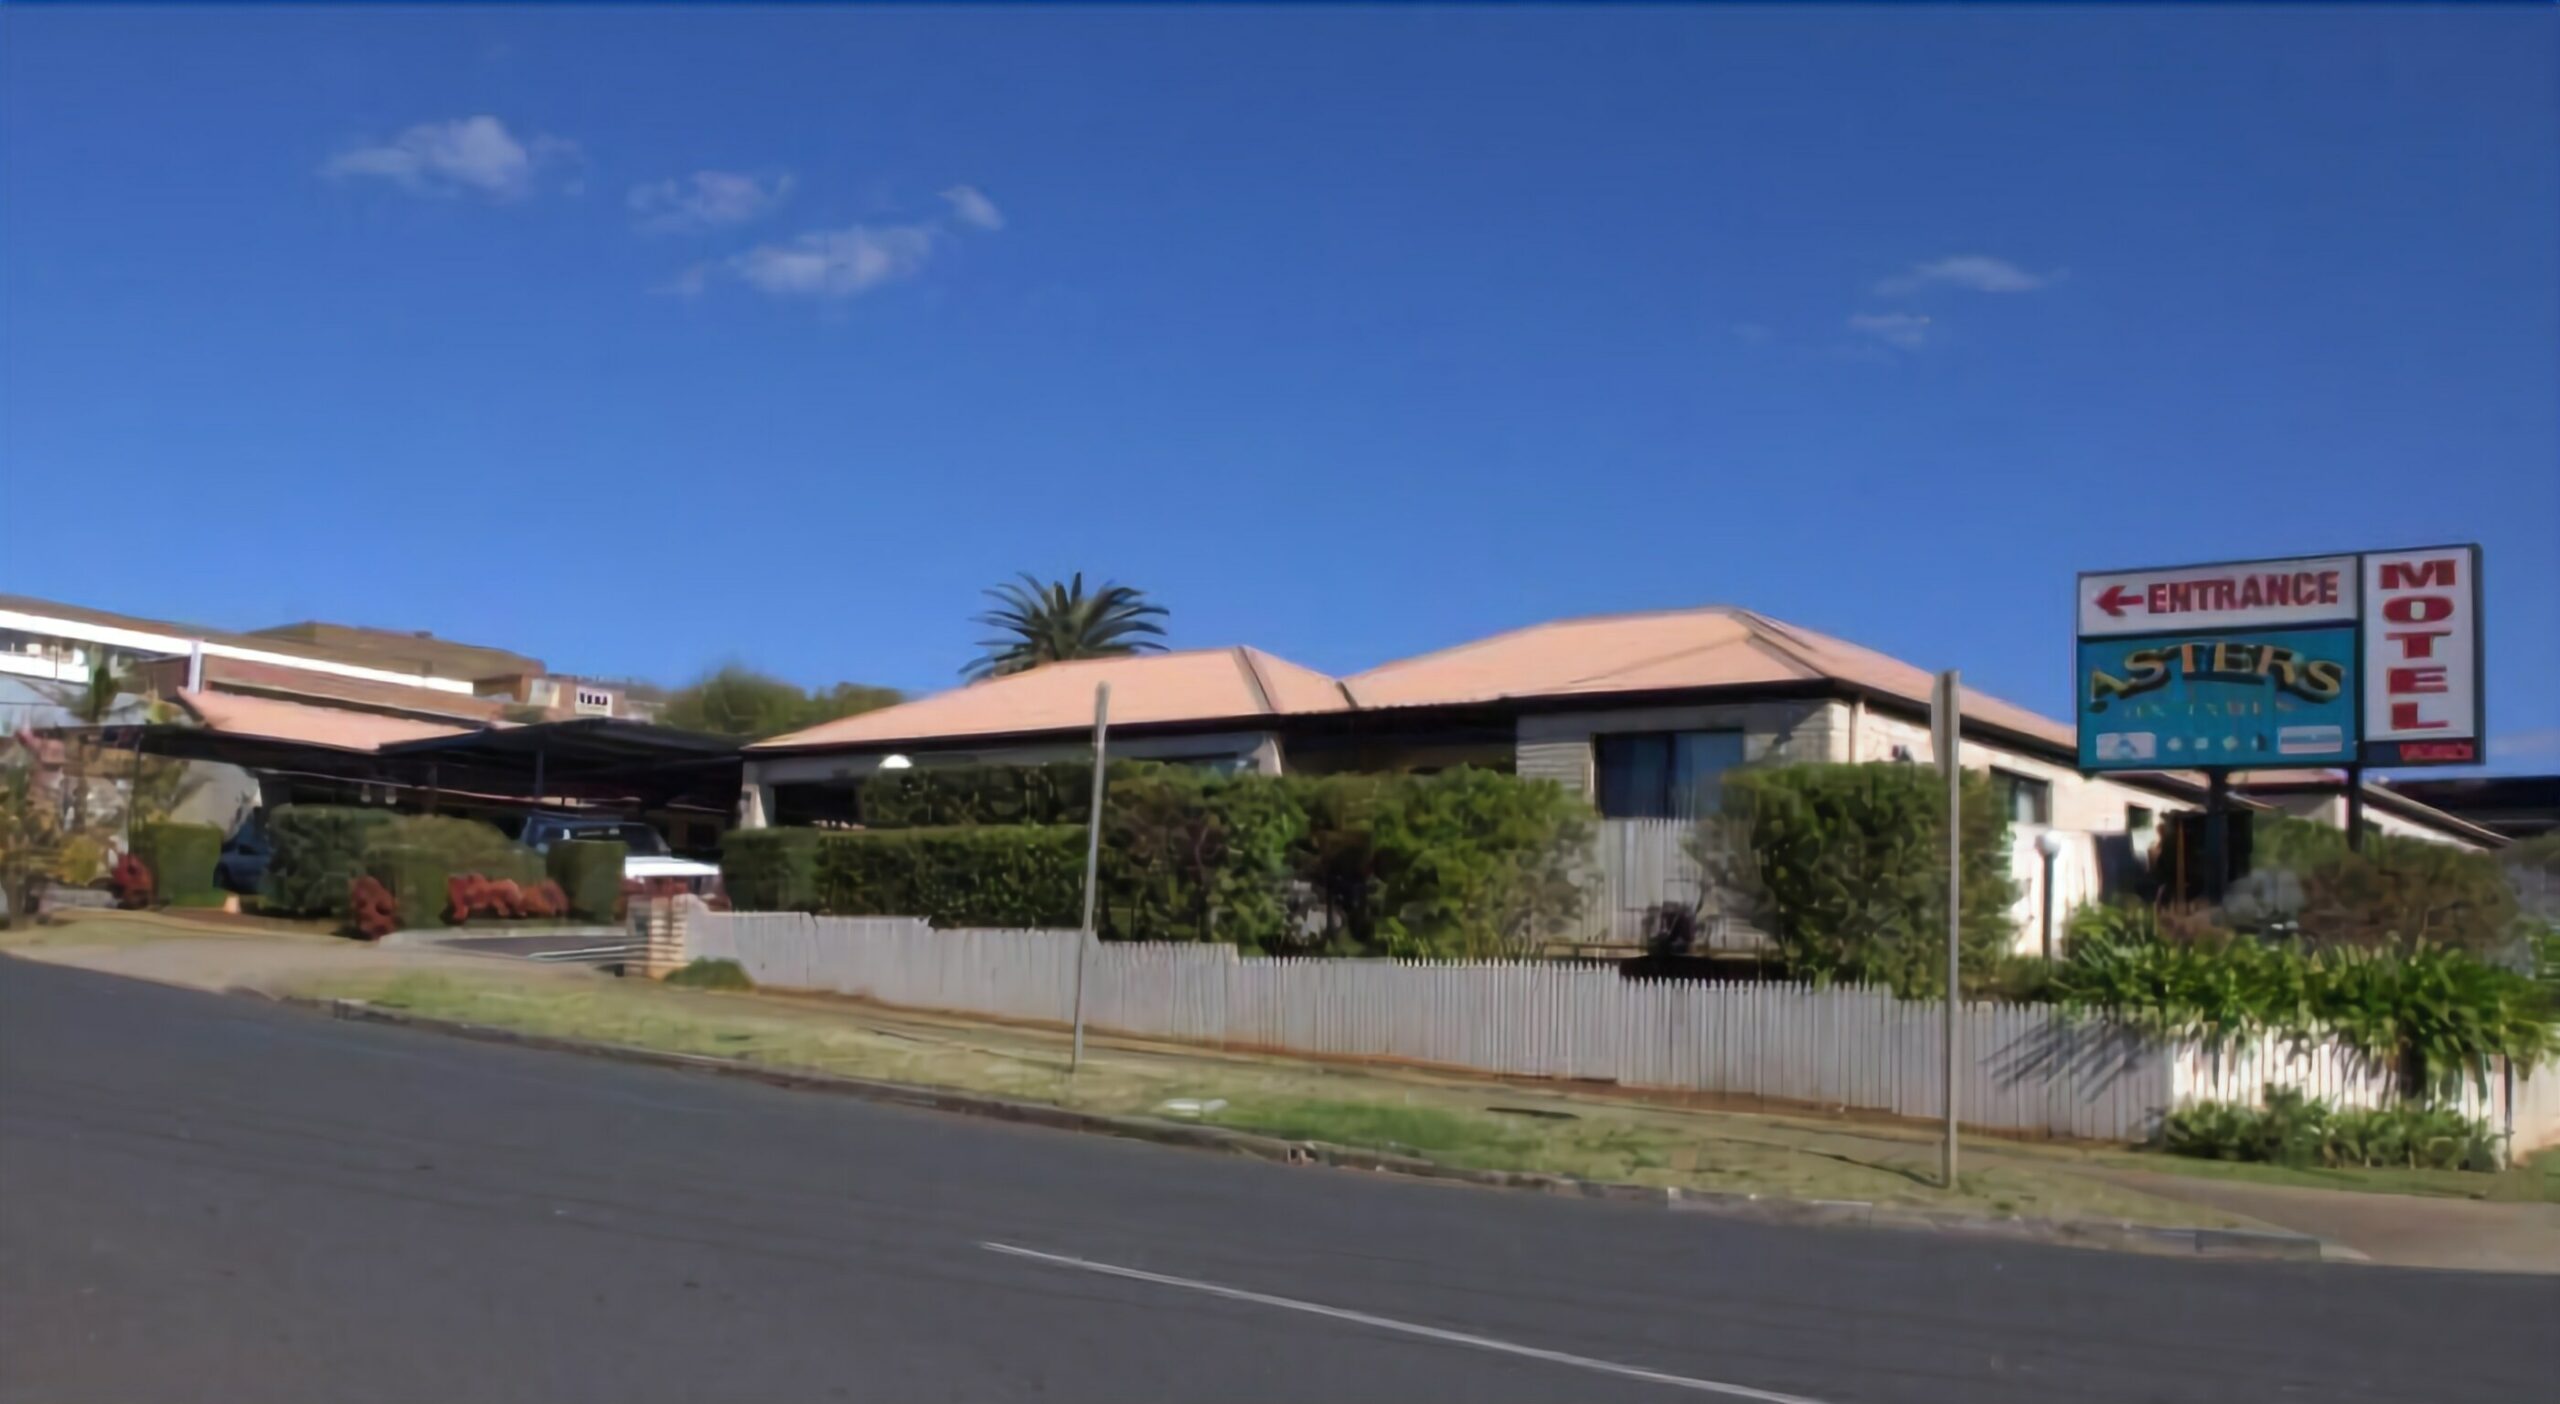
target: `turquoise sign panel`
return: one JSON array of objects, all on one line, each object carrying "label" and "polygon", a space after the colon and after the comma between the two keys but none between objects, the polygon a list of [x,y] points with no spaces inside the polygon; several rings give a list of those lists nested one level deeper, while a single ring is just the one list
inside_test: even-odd
[{"label": "turquoise sign panel", "polygon": [[2078,651],[2079,765],[2088,771],[2346,764],[2356,760],[2359,737],[2356,632],[2351,626],[2320,626],[2082,639]]}]

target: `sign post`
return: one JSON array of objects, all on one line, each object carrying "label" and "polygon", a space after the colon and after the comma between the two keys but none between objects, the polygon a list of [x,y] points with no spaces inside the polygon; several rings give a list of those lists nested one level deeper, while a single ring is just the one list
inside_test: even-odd
[{"label": "sign post", "polygon": [[1944,1103],[1942,1174],[1943,1186],[1952,1192],[1957,1186],[1958,1102],[1961,900],[1961,844],[1962,838],[1960,740],[1961,705],[1960,674],[1949,669],[1937,676],[1932,705],[1933,743],[1946,784],[1947,918],[1946,986],[1943,1005]]},{"label": "sign post", "polygon": [[1102,683],[1096,687],[1092,774],[1090,790],[1087,862],[1085,876],[1082,924],[1078,939],[1072,1012],[1073,1030],[1070,1075],[1079,1070],[1084,1042],[1083,998],[1088,949],[1097,941],[1096,914],[1098,879],[1098,856],[1106,773],[1105,747],[1110,684]]}]

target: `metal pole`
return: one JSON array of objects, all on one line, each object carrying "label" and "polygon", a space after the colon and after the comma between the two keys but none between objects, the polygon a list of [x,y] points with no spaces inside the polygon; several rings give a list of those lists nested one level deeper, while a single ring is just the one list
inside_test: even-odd
[{"label": "metal pole", "polygon": [[2230,866],[2228,824],[2229,794],[2229,771],[2217,768],[2210,772],[2207,802],[2205,891],[2209,901],[2219,904],[2225,895]]},{"label": "metal pole", "polygon": [[2363,771],[2361,765],[2350,764],[2346,769],[2347,785],[2345,800],[2345,817],[2348,845],[2352,851],[2361,852],[2364,846],[2364,798],[2362,786]]},{"label": "metal pole", "polygon": [[1088,949],[1097,941],[1096,914],[1098,883],[1098,858],[1106,774],[1105,755],[1109,684],[1103,682],[1096,687],[1091,790],[1082,924],[1077,948],[1073,1009],[1073,1039],[1070,1074],[1080,1069],[1084,1040],[1083,996]]},{"label": "metal pole", "polygon": [[2042,957],[2049,962],[2054,956],[2054,878],[2056,857],[2055,853],[2043,851],[2041,844],[2038,849],[2042,857]]},{"label": "metal pole", "polygon": [[1947,970],[1943,1009],[1944,1081],[1944,1126],[1942,1156],[1942,1182],[1949,1191],[1956,1189],[1958,1168],[1958,1101],[1961,901],[1961,851],[1960,676],[1958,670],[1948,670],[1939,675],[1935,710],[1940,734],[1937,740],[1938,754],[1947,789]]}]

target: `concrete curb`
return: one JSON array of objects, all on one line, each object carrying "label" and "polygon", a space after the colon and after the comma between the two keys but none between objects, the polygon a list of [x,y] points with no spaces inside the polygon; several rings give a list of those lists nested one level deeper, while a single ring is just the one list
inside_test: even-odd
[{"label": "concrete curb", "polygon": [[486,1042],[748,1079],[781,1088],[828,1092],[876,1102],[1241,1155],[1283,1164],[1311,1164],[1570,1197],[1630,1203],[1774,1224],[1872,1227],[2000,1238],[2020,1242],[2209,1257],[2308,1261],[2353,1259],[2360,1256],[2306,1235],[2248,1230],[2153,1227],[2109,1220],[2051,1220],[1986,1216],[1856,1201],[1790,1200],[1747,1194],[1587,1180],[1542,1172],[1475,1170],[1393,1153],[1266,1136],[1207,1125],[1084,1112],[1046,1104],[917,1085],[775,1068],[734,1059],[519,1032],[493,1026],[415,1015],[357,1000],[280,996],[277,1002],[347,1020],[408,1027]]}]

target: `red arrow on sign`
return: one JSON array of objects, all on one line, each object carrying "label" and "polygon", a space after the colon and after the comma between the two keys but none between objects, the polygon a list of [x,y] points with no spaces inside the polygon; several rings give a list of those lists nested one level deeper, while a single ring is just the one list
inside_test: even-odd
[{"label": "red arrow on sign", "polygon": [[2128,592],[2120,585],[2111,585],[2107,590],[2094,599],[2094,603],[2112,617],[2122,617],[2127,605],[2142,606],[2145,597],[2139,593]]}]

